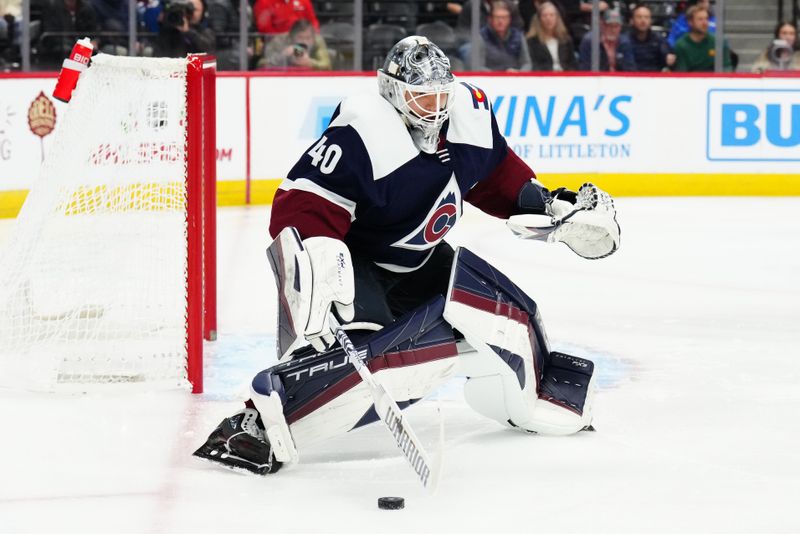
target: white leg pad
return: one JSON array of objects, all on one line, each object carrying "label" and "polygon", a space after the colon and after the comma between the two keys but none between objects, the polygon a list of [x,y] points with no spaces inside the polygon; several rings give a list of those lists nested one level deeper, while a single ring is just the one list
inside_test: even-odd
[{"label": "white leg pad", "polygon": [[[516,374],[486,344],[482,355],[479,351],[460,354],[462,370],[469,378],[464,386],[464,397],[471,408],[482,415],[507,425],[527,431],[548,435],[570,435],[592,424],[592,407],[595,390],[594,377],[590,379],[582,414],[564,405],[553,400],[547,395],[539,396],[532,386],[533,380],[526,380],[526,388],[521,388]],[[473,339],[473,346],[481,344]]]},{"label": "white leg pad", "polygon": [[466,249],[458,248],[443,317],[462,334],[474,351],[459,354],[463,372],[469,378],[464,389],[466,401],[476,411],[503,424],[531,432],[560,435],[574,433],[589,425],[591,418],[593,364],[588,360],[550,351],[537,305],[499,271]]},{"label": "white leg pad", "polygon": [[516,421],[521,421],[527,419],[535,399],[520,388],[518,378],[508,365],[493,353],[489,355],[481,354],[477,351],[460,355],[462,370],[469,378],[464,387],[465,400],[476,411],[485,416],[508,425],[510,420],[514,422],[511,426],[517,425]]},{"label": "white leg pad", "polygon": [[261,416],[262,421],[265,427],[265,433],[271,445],[276,459],[284,463],[298,461],[298,453],[283,412],[283,407],[279,394],[274,391],[268,396],[260,394],[251,388],[251,398]]},{"label": "white leg pad", "polygon": [[526,430],[548,435],[569,435],[588,427],[592,421],[592,406],[595,388],[594,376],[589,381],[587,394],[582,415],[544,398],[539,398],[531,412],[529,420],[521,425]]},{"label": "white leg pad", "polygon": [[[363,382],[359,383],[314,411],[291,423],[291,432],[300,448],[324,441],[352,430],[372,405],[374,400],[368,388]],[[447,380],[453,373],[457,365],[457,357],[453,357],[397,368],[385,369],[374,373],[375,378],[385,387],[395,401],[400,403],[423,398]]]}]

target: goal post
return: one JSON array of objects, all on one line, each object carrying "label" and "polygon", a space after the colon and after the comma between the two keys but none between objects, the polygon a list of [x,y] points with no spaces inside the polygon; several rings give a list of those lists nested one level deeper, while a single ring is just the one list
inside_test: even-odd
[{"label": "goal post", "polygon": [[101,383],[136,382],[155,387],[190,386],[195,394],[203,391],[203,340],[216,338],[216,226],[215,59],[208,55],[195,55],[180,59],[118,57],[98,54],[81,77],[47,151],[38,180],[33,184],[0,260],[0,387],[41,390]]},{"label": "goal post", "polygon": [[215,107],[216,101],[215,78],[216,62],[212,56],[200,55],[190,55],[187,64],[187,81],[186,88],[187,116],[186,152],[187,164],[187,257],[187,377],[192,386],[193,393],[203,393],[203,339],[216,340],[216,124]]}]

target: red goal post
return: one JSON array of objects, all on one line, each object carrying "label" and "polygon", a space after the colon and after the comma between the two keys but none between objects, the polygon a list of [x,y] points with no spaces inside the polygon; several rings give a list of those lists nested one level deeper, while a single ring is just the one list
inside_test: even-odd
[{"label": "red goal post", "polygon": [[216,340],[217,321],[216,304],[216,110],[216,58],[202,54],[189,56],[187,68],[187,127],[186,146],[187,168],[187,370],[193,393],[203,393],[203,339]]}]

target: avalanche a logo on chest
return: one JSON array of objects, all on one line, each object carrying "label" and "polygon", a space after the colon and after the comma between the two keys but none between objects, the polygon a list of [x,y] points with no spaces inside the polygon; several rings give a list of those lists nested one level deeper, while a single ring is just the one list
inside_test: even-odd
[{"label": "avalanche a logo on chest", "polygon": [[452,174],[450,179],[420,224],[411,232],[393,244],[393,246],[414,250],[425,250],[433,247],[440,242],[462,214],[462,204],[461,193],[456,180],[455,174]]}]

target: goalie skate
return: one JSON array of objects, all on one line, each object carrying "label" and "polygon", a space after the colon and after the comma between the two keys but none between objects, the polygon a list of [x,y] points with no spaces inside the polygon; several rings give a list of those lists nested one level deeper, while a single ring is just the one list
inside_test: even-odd
[{"label": "goalie skate", "polygon": [[195,456],[214,462],[235,470],[244,470],[260,475],[265,475],[278,471],[283,464],[274,458],[272,448],[263,430],[258,422],[258,413],[255,409],[247,408],[222,421],[209,437],[204,445],[194,452]]}]

